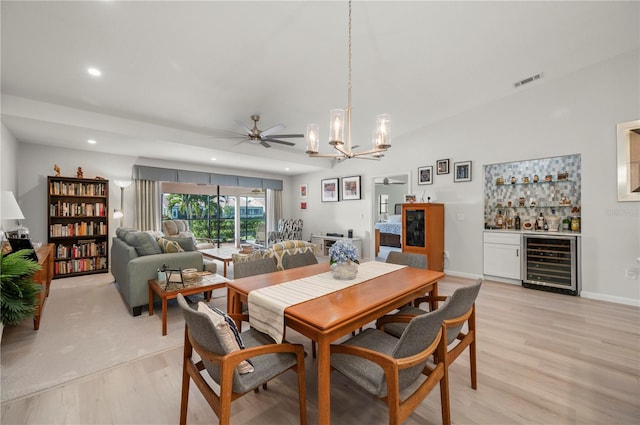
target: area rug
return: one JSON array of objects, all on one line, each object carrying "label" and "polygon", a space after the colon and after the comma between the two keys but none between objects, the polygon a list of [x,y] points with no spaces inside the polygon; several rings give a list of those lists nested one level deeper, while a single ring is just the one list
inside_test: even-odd
[{"label": "area rug", "polygon": [[[33,320],[26,320],[18,326],[4,328],[1,343],[1,357],[0,366],[2,402],[28,395],[104,370],[129,361],[181,346],[184,338],[184,320],[175,300],[170,301],[168,309],[167,335],[162,337],[160,304],[156,305],[154,316],[149,316],[146,310],[139,317],[133,317],[127,310],[110,273],[92,275],[54,280],[44,310],[39,330],[33,330]],[[226,309],[226,289],[214,290],[214,304]]]}]

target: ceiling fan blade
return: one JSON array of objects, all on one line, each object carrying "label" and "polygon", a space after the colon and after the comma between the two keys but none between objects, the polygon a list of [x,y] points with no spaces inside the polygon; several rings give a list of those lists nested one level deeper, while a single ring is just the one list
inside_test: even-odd
[{"label": "ceiling fan blade", "polygon": [[242,122],[238,120],[235,120],[236,123],[242,128],[246,131],[246,134],[250,135],[254,134],[253,133],[252,129]]},{"label": "ceiling fan blade", "polygon": [[229,138],[244,137],[248,136],[246,135],[248,134],[235,131],[221,130],[216,130],[213,130],[211,136],[214,138]]},{"label": "ceiling fan blade", "polygon": [[262,140],[261,139],[260,144],[266,148],[270,148],[272,146],[266,142],[267,141]]},{"label": "ceiling fan blade", "polygon": [[282,124],[279,124],[277,125],[261,131],[261,136],[268,136],[280,130],[285,128],[286,127]]},{"label": "ceiling fan blade", "polygon": [[267,142],[277,143],[290,146],[295,146],[295,143],[291,142],[285,141],[269,138],[264,138],[263,141],[269,141]]},{"label": "ceiling fan blade", "polygon": [[306,136],[303,134],[274,134],[270,135],[270,138],[303,138]]}]

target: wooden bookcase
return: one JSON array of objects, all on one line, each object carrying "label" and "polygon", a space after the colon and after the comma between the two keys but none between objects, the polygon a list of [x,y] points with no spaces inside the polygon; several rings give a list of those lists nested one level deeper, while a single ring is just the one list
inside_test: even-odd
[{"label": "wooden bookcase", "polygon": [[428,262],[428,269],[436,271],[444,271],[444,205],[433,203],[409,203],[402,205],[402,251],[411,253],[426,254]]},{"label": "wooden bookcase", "polygon": [[84,179],[48,176],[48,242],[54,244],[54,278],[57,278],[108,272],[108,199],[109,189],[107,180]]}]

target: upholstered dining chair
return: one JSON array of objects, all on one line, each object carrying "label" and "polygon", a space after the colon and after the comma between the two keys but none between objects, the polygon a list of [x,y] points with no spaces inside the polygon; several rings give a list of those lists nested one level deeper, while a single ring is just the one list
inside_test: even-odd
[{"label": "upholstered dining chair", "polygon": [[[370,393],[386,402],[388,407],[389,425],[399,425],[410,416],[414,410],[439,382],[440,386],[442,421],[445,425],[450,425],[450,410],[448,384],[443,357],[446,350],[445,342],[443,338],[443,311],[436,311],[414,317],[408,322],[405,332],[398,338],[377,329],[368,328],[339,345],[331,345],[331,367]],[[437,358],[434,368],[427,368],[427,361],[435,353]],[[411,391],[409,395],[403,394],[404,400],[400,397],[404,390]],[[426,379],[421,380],[421,375],[426,375]]]},{"label": "upholstered dining chair", "polygon": [[[261,385],[265,386],[268,381],[290,369],[298,373],[298,393],[301,424],[306,424],[306,395],[303,345],[298,344],[276,343],[267,335],[252,329],[240,334],[242,342],[245,348],[234,351],[228,348],[229,340],[237,341],[235,336],[229,336],[223,325],[229,323],[223,318],[215,325],[209,314],[191,308],[180,293],[177,299],[185,319],[185,341],[184,346],[180,424],[186,425],[190,379],[194,382],[218,417],[219,424],[228,425],[231,417],[231,402],[253,390],[257,390]],[[204,370],[220,387],[217,394],[202,375]],[[193,350],[200,356],[197,361],[193,356]]]},{"label": "upholstered dining chair", "polygon": [[[471,387],[477,390],[476,349],[476,335],[475,302],[483,280],[479,278],[474,284],[458,288],[448,297],[437,296],[435,301],[446,301],[435,311],[442,311],[444,315],[444,336],[447,346],[444,361],[447,371],[449,367],[467,347],[469,347]],[[401,336],[407,328],[406,323],[398,323],[398,315],[407,318],[428,313],[422,309],[412,306],[406,306],[393,315],[385,316],[377,320],[376,327],[383,329],[385,332],[397,337]],[[431,295],[415,300],[416,304],[431,301]],[[467,323],[467,333],[462,332],[462,328]]]},{"label": "upholstered dining chair", "polygon": [[426,269],[428,268],[427,264],[427,259],[426,255],[422,254],[410,253],[395,251],[390,251],[386,259],[386,263],[391,263],[395,264],[404,265],[417,268]]},{"label": "upholstered dining chair", "polygon": [[241,262],[234,263],[233,275],[235,279],[262,274],[269,273],[277,271],[277,266],[276,259],[272,257],[268,258],[264,258]]},{"label": "upholstered dining chair", "polygon": [[303,253],[293,254],[285,253],[282,258],[283,268],[286,269],[290,269],[309,265],[318,264],[318,261],[315,255],[312,251],[308,251]]}]

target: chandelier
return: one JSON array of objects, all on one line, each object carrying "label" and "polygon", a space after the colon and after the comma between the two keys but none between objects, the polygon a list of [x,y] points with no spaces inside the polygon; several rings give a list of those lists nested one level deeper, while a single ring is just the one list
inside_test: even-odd
[{"label": "chandelier", "polygon": [[[319,154],[319,126],[315,124],[308,124],[306,135],[307,144],[306,153],[311,157],[321,157],[341,160],[359,157],[363,159],[373,159],[378,160],[384,156],[384,152],[390,147],[390,114],[381,114],[377,116],[371,150],[364,151],[354,151],[351,139],[351,114],[352,110],[351,101],[352,79],[352,12],[351,1],[349,1],[348,30],[348,102],[346,111],[342,109],[334,109],[330,111],[330,125],[329,144],[338,152],[331,154]],[[345,142],[345,129],[347,133]]]}]

